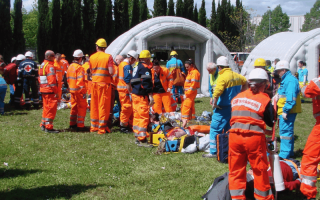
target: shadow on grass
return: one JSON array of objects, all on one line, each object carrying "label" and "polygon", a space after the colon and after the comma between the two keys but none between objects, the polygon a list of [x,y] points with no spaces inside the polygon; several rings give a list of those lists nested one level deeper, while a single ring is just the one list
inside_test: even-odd
[{"label": "shadow on grass", "polygon": [[73,185],[58,185],[44,186],[36,188],[26,189],[20,188],[16,188],[9,191],[1,191],[0,193],[1,199],[28,199],[32,200],[51,199],[64,198],[68,199],[72,198],[73,195],[76,195],[86,191],[87,190],[93,189],[97,187],[104,186],[102,185],[88,185],[77,184]]},{"label": "shadow on grass", "polygon": [[195,103],[202,103],[204,101],[200,100],[194,100]]},{"label": "shadow on grass", "polygon": [[70,128],[63,129],[59,129],[59,132],[75,132],[82,133],[86,133],[90,132],[90,128],[91,127],[87,126],[83,128],[83,130],[72,129]]},{"label": "shadow on grass", "polygon": [[26,176],[30,174],[41,172],[44,170],[30,170],[14,169],[2,169],[4,168],[0,169],[0,179],[10,178],[14,178],[20,176]]}]

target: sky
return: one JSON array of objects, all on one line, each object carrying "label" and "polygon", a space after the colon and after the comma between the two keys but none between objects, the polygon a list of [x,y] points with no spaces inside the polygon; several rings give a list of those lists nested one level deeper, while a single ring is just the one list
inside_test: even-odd
[{"label": "sky", "polygon": [[[272,10],[273,9],[278,5],[280,4],[282,8],[283,12],[287,13],[289,15],[304,15],[308,12],[310,12],[310,10],[313,6],[316,1],[317,0],[242,0],[242,2],[245,8],[248,9],[253,10],[249,12],[251,12],[252,16],[261,15],[261,16],[268,10],[268,6],[270,6]],[[35,0],[23,0],[23,6],[28,10],[32,9],[32,5]],[[208,1],[204,1],[206,2],[206,7],[207,17],[209,18],[211,14],[211,12],[212,0]],[[153,10],[153,0],[147,0],[148,7]],[[195,4],[197,4],[197,8],[199,9],[201,5],[202,0],[194,0]],[[235,5],[236,0],[231,0],[231,3]],[[11,0],[11,7],[13,7],[13,4],[14,0]],[[216,4],[217,7],[218,4],[218,0],[215,0]],[[176,2],[176,0],[173,1]]]}]

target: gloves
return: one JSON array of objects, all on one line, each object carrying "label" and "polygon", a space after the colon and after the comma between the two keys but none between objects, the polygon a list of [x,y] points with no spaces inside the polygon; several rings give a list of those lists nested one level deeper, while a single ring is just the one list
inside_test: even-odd
[{"label": "gloves", "polygon": [[282,113],[282,116],[284,120],[287,120],[287,113]]},{"label": "gloves", "polygon": [[212,105],[212,109],[218,108],[219,109],[223,109],[217,105]]},{"label": "gloves", "polygon": [[171,91],[171,88],[168,88],[167,91],[169,93],[171,93],[172,89]]},{"label": "gloves", "polygon": [[153,95],[149,95],[149,102],[150,100],[149,106],[152,106],[154,104],[154,100],[152,96]]},{"label": "gloves", "polygon": [[186,99],[186,95],[184,93],[183,98],[184,101]]},{"label": "gloves", "polygon": [[279,97],[278,92],[275,96],[274,94],[274,98],[273,96],[271,103],[272,103],[273,106],[275,102],[276,105],[279,99]]}]

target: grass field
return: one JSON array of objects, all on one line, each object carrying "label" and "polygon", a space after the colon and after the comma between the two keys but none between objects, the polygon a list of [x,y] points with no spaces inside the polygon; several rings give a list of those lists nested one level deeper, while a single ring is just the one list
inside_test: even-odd
[{"label": "grass field", "polygon": [[[228,165],[219,163],[214,159],[205,159],[201,157],[202,153],[184,154],[155,155],[156,148],[144,148],[135,146],[133,134],[123,134],[115,130],[112,134],[99,135],[94,133],[80,133],[64,131],[58,134],[50,134],[42,132],[39,127],[42,110],[22,111],[13,111],[7,106],[5,115],[0,117],[0,199],[200,199],[212,183],[215,178],[228,171]],[[303,113],[298,115],[295,125],[295,149],[297,158],[301,160],[301,151],[304,147],[308,136],[315,122],[312,116],[312,104],[308,102],[303,104]],[[54,124],[55,128],[62,130],[68,129],[69,123],[69,110],[58,110]],[[199,116],[204,110],[211,111],[208,98],[196,99],[196,111]],[[300,199],[295,194],[282,199]],[[90,119],[88,112],[85,125],[89,126]],[[9,93],[6,98],[6,102],[8,102]],[[6,167],[3,162],[8,163]]]}]

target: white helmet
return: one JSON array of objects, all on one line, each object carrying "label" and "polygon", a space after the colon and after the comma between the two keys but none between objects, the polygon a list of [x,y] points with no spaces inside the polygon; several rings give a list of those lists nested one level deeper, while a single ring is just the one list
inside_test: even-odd
[{"label": "white helmet", "polygon": [[217,65],[220,66],[224,66],[228,67],[229,65],[228,58],[224,56],[220,56],[217,60]]},{"label": "white helmet", "polygon": [[12,63],[18,59],[16,57],[12,57],[11,62]]},{"label": "white helmet", "polygon": [[130,50],[127,55],[127,57],[132,57],[136,59],[138,59],[138,55],[136,51],[132,50]]},{"label": "white helmet", "polygon": [[252,70],[249,75],[249,82],[253,83],[257,82],[261,82],[259,81],[258,80],[264,81],[262,80],[268,80],[268,76],[266,71],[264,69],[258,68],[256,68]]},{"label": "white helmet", "polygon": [[82,57],[84,56],[84,55],[82,51],[83,50],[77,49],[79,50],[75,50],[73,54],[73,57],[79,57],[77,58]]},{"label": "white helmet", "polygon": [[23,54],[19,54],[16,58],[17,61],[21,61],[26,59],[24,55]]},{"label": "white helmet", "polygon": [[276,65],[276,66],[275,70],[279,70],[284,69],[290,70],[289,66],[289,62],[285,60],[280,60]]},{"label": "white helmet", "polygon": [[29,57],[33,58],[33,53],[30,51],[28,51],[25,53],[25,57]]}]

